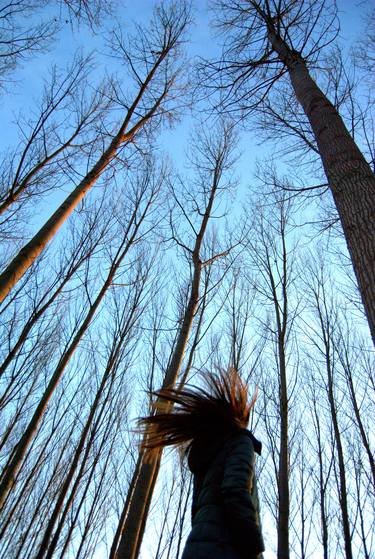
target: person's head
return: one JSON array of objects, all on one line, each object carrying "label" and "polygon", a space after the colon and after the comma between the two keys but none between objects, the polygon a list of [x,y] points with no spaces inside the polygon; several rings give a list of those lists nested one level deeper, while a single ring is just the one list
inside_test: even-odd
[{"label": "person's head", "polygon": [[242,428],[247,427],[251,410],[256,400],[256,395],[249,401],[248,388],[236,370],[232,369],[226,371],[221,371],[216,374],[208,373],[202,374],[203,387],[187,386],[183,389],[173,388],[162,389],[154,393],[155,399],[155,413],[147,417],[140,418],[138,422],[141,431],[145,436],[142,445],[143,449],[154,449],[165,446],[182,444],[200,438],[215,436],[227,435]]}]

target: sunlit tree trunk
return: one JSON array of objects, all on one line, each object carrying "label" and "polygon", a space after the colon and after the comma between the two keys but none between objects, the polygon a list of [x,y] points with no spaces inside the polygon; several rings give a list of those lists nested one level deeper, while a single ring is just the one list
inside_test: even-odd
[{"label": "sunlit tree trunk", "polygon": [[[188,15],[184,9],[179,10],[174,5],[169,15],[164,10],[159,10],[160,25],[164,30],[164,35],[160,37],[159,44],[150,46],[145,43],[151,50],[142,54],[146,60],[147,75],[142,81],[136,72],[138,89],[117,132],[108,146],[95,164],[69,196],[64,201],[29,242],[20,250],[0,276],[0,303],[10,291],[36,259],[73,211],[114,159],[121,148],[132,141],[137,134],[155,115],[159,114],[172,89],[176,87],[177,73],[171,70],[158,73],[163,66],[163,62],[175,52],[188,22]],[[147,108],[142,107],[143,100],[159,75],[160,82],[157,90],[151,96],[153,102],[145,101]],[[130,62],[132,69],[136,63]],[[131,59],[131,52],[126,55]],[[139,52],[137,60],[141,60]],[[154,60],[150,65],[149,59]],[[173,64],[171,59],[171,69]]]},{"label": "sunlit tree trunk", "polygon": [[[148,504],[151,497],[151,490],[155,483],[157,474],[160,466],[161,452],[159,451],[157,455],[151,459],[142,462],[137,479],[135,483],[125,521],[122,529],[122,533],[117,552],[116,559],[134,559],[140,546],[139,538],[145,521],[145,514],[148,508]],[[174,352],[163,382],[163,387],[168,387],[172,386],[176,383],[181,367],[193,322],[199,301],[199,287],[202,265],[197,255],[195,265],[193,281],[190,296],[179,335]]]},{"label": "sunlit tree trunk", "polygon": [[[174,386],[179,376],[199,302],[202,269],[220,255],[215,256],[203,262],[201,253],[205,234],[212,211],[215,198],[220,187],[223,174],[228,167],[228,158],[233,149],[233,129],[229,126],[224,126],[215,138],[202,137],[198,145],[203,155],[205,165],[210,171],[203,182],[202,188],[205,194],[204,208],[198,212],[201,217],[199,229],[195,229],[188,220],[194,232],[194,246],[192,250],[175,237],[174,229],[172,232],[174,239],[189,253],[193,270],[188,301],[186,306],[174,349],[162,383],[162,388]],[[116,559],[135,559],[139,551],[147,514],[160,465],[161,450],[152,457],[143,461],[136,480],[122,528],[118,549],[115,555]],[[161,400],[156,402],[156,409],[167,409]],[[199,210],[199,204],[195,199],[195,207]],[[202,163],[197,164],[197,169],[202,169]],[[186,208],[183,212],[186,219]],[[182,203],[177,202],[180,208]]]},{"label": "sunlit tree trunk", "polygon": [[310,75],[306,64],[300,54],[293,51],[275,33],[273,29],[269,27],[269,39],[273,47],[287,67],[295,94],[309,120],[316,140],[323,165],[340,219],[358,283],[373,340],[375,344],[375,176],[349,132],[337,110],[324,94]]}]

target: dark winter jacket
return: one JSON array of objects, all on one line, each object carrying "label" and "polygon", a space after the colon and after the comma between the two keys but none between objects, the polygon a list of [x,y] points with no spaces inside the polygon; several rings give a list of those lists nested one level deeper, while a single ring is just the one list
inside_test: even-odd
[{"label": "dark winter jacket", "polygon": [[254,471],[255,451],[260,454],[261,445],[249,431],[243,429],[226,438],[196,441],[193,445],[189,454],[189,466],[194,475],[194,486],[192,508],[192,528],[181,559],[259,559],[264,548],[259,518],[259,508]]}]

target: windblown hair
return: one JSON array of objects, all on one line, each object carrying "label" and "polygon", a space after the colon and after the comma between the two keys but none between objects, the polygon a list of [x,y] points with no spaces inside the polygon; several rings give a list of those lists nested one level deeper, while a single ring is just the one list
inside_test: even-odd
[{"label": "windblown hair", "polygon": [[249,403],[248,388],[235,369],[227,371],[221,371],[217,374],[206,373],[202,376],[204,380],[205,388],[189,386],[182,389],[174,388],[166,388],[152,393],[156,398],[153,414],[139,419],[138,424],[144,436],[142,444],[143,449],[155,449],[166,446],[182,444],[206,436],[221,434],[228,434],[241,428],[246,428],[249,420],[250,412],[256,400],[256,393]]}]

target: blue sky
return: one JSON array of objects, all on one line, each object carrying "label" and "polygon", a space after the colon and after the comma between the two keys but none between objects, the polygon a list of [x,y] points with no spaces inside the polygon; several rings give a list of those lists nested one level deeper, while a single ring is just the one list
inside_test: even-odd
[{"label": "blue sky", "polygon": [[[96,49],[100,54],[98,58],[100,62],[95,72],[101,74],[105,68],[112,69],[113,61],[105,56],[101,33],[93,36],[91,32],[83,27],[78,30],[72,30],[70,24],[66,24],[48,53],[37,57],[20,67],[15,76],[15,82],[3,96],[0,102],[2,129],[0,144],[1,149],[6,149],[16,141],[16,129],[12,123],[20,110],[26,115],[30,113],[34,98],[38,98],[40,91],[42,78],[46,75],[51,64],[65,66],[75,51],[80,48],[87,52]],[[188,46],[188,53],[192,56],[201,55],[207,57],[215,54],[215,41],[210,37],[209,18],[205,2],[194,0],[193,9],[195,22],[190,33],[191,40]],[[181,169],[184,164],[184,153],[191,128],[191,117],[187,116],[182,122],[173,129],[164,131],[159,142],[161,147],[173,160],[177,168]],[[358,2],[351,0],[338,0],[342,28],[340,35],[343,48],[360,36],[362,25],[361,15],[363,8],[358,8]],[[240,148],[243,152],[238,171],[242,178],[240,193],[245,192],[247,184],[251,181],[256,158],[262,157],[272,149],[269,145],[260,147],[249,132],[243,135]],[[125,29],[132,29],[131,19],[147,20],[155,4],[153,0],[141,0],[127,3],[118,13],[118,19],[124,22]],[[64,191],[55,192],[42,200],[29,227],[30,234],[35,232],[46,217],[50,215],[70,190],[69,184]],[[265,559],[272,559],[276,556],[271,551],[264,554]],[[143,559],[151,559],[152,555],[147,556],[147,550],[143,555]],[[96,557],[103,557],[99,551]],[[320,557],[318,553],[313,559]],[[264,523],[267,527],[267,518]],[[239,194],[238,199],[243,195]]]}]

